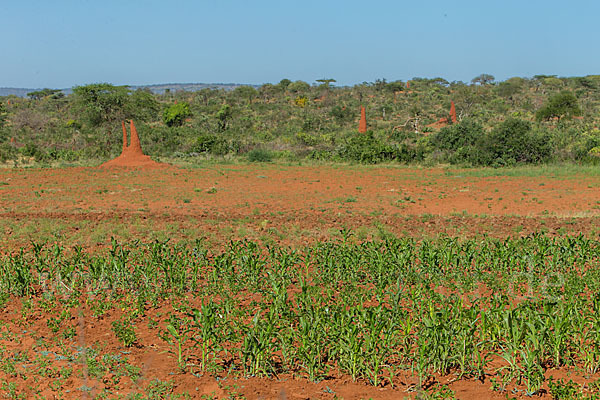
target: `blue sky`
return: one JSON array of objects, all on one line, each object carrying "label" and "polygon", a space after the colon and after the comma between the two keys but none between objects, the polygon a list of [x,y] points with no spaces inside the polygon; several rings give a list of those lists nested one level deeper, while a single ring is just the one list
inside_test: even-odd
[{"label": "blue sky", "polygon": [[150,0],[0,0],[0,87],[61,88],[90,83],[136,84],[198,82],[274,83],[284,78],[304,80],[311,83],[320,78],[335,78],[341,86],[384,78],[390,80],[440,76],[447,79],[468,81],[482,73],[490,73],[500,80],[515,76],[532,76],[538,74],[573,76],[600,74],[600,54],[597,43],[600,38],[600,1],[510,0],[498,1],[435,1],[239,0],[158,1]]}]

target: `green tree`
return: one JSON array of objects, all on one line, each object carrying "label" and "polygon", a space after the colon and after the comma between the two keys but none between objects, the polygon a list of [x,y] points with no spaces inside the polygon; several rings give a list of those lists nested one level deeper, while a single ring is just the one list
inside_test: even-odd
[{"label": "green tree", "polygon": [[146,121],[153,120],[159,116],[160,105],[151,91],[147,89],[138,89],[131,94],[129,100],[126,104],[126,113],[129,118],[133,118],[137,120]]},{"label": "green tree", "polygon": [[514,118],[510,118],[494,128],[485,140],[482,151],[488,154],[489,158],[486,162],[496,166],[511,165],[517,163],[529,163],[545,161],[550,157],[552,150],[550,137],[544,132],[536,132],[532,130],[532,126],[530,122]]},{"label": "green tree", "polygon": [[433,146],[441,150],[456,151],[463,147],[472,146],[483,136],[484,130],[481,125],[469,119],[465,119],[459,123],[444,127],[436,134],[432,136],[431,141]]},{"label": "green tree", "polygon": [[500,96],[508,99],[512,101],[514,95],[518,93],[522,90],[525,81],[521,78],[515,77],[509,79],[506,81],[499,83],[495,89],[496,93]]},{"label": "green tree", "polygon": [[297,93],[302,93],[307,91],[310,89],[310,85],[306,82],[299,80],[298,80],[289,84],[287,88],[290,92]]},{"label": "green tree", "polygon": [[449,86],[450,83],[445,79],[440,77],[436,77],[429,80],[429,81],[431,84],[445,87]]},{"label": "green tree", "polygon": [[487,85],[492,84],[495,79],[494,75],[484,73],[479,75],[471,80],[471,83],[476,84],[483,85]]},{"label": "green tree", "polygon": [[111,127],[118,121],[122,121],[128,119],[147,120],[154,119],[158,114],[160,107],[153,94],[146,90],[138,90],[132,93],[129,87],[125,86],[116,86],[106,83],[99,83],[73,87],[74,99],[74,110],[82,114],[84,120],[94,127],[105,126]]},{"label": "green tree", "polygon": [[216,115],[219,125],[219,129],[220,131],[224,131],[227,129],[229,120],[230,120],[233,114],[231,107],[227,104],[224,104],[219,110]]},{"label": "green tree", "polygon": [[127,105],[129,101],[129,88],[126,86],[116,86],[106,83],[99,83],[82,86],[77,86],[72,89],[75,96],[74,105],[76,111],[80,111],[89,124],[95,127],[106,125],[112,125],[116,121],[124,120],[129,116],[127,111]]},{"label": "green tree", "polygon": [[190,110],[190,106],[187,102],[182,102],[177,104],[173,104],[166,108],[163,113],[163,121],[167,126],[171,127],[176,126],[180,126],[184,123],[186,118],[190,117],[192,114]]},{"label": "green tree", "polygon": [[395,81],[387,83],[386,88],[389,91],[393,93],[403,91],[405,87],[405,83],[399,80]]},{"label": "green tree", "polygon": [[569,91],[562,91],[552,96],[551,96],[541,109],[540,108],[536,114],[536,119],[539,121],[554,119],[555,118],[559,120],[563,118],[570,118],[574,116],[581,116],[581,108],[579,107],[577,99],[573,93]]},{"label": "green tree", "polygon": [[279,92],[279,88],[273,84],[267,83],[259,87],[258,92],[260,94],[264,101],[266,101],[273,97]]},{"label": "green tree", "polygon": [[375,91],[380,92],[384,90],[387,85],[387,82],[385,78],[381,78],[383,79],[376,79],[372,86],[374,87]]},{"label": "green tree", "polygon": [[586,76],[587,77],[578,77],[570,78],[570,80],[574,83],[576,87],[588,89],[596,89],[597,87],[596,82],[592,79],[591,78]]},{"label": "green tree", "polygon": [[286,91],[288,87],[292,82],[292,81],[286,78],[283,78],[277,85],[282,91]]},{"label": "green tree", "polygon": [[437,133],[431,136],[430,142],[435,150],[441,150],[449,162],[453,163],[462,163],[481,164],[482,162],[480,158],[481,154],[480,144],[485,134],[483,127],[476,122],[470,119],[465,119],[457,124],[453,124],[443,128]]},{"label": "green tree", "polygon": [[236,97],[245,99],[248,103],[249,104],[251,104],[252,100],[256,98],[258,96],[258,92],[254,87],[246,85],[245,85],[237,87],[233,91],[233,95]]},{"label": "green tree", "polygon": [[31,98],[33,100],[39,100],[43,98],[51,96],[52,98],[56,99],[64,97],[64,94],[61,90],[57,89],[50,89],[46,88],[41,90],[27,93],[27,96]]},{"label": "green tree", "polygon": [[323,79],[318,79],[315,81],[321,83],[324,87],[329,88],[331,84],[336,82],[336,80],[332,78],[321,78]]}]

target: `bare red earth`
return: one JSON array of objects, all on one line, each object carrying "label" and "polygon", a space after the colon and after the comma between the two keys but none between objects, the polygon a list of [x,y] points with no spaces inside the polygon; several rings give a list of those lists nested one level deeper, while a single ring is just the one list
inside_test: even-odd
[{"label": "bare red earth", "polygon": [[[441,234],[468,236],[484,234],[499,237],[524,235],[530,232],[544,230],[551,235],[586,233],[597,237],[600,219],[599,176],[575,174],[564,176],[496,176],[478,177],[464,176],[472,171],[391,167],[240,165],[216,165],[209,168],[179,169],[100,169],[78,168],[54,169],[0,169],[0,253],[9,252],[30,244],[30,240],[41,237],[65,246],[84,244],[89,251],[110,244],[110,237],[122,235],[127,239],[153,240],[152,234],[163,232],[174,241],[207,238],[223,244],[232,239],[272,240],[283,245],[301,245],[314,241],[328,241],[343,228],[355,230],[357,240],[367,240],[382,232],[418,237]],[[330,380],[312,384],[303,376],[282,375],[272,379],[229,377],[218,382],[208,375],[175,374],[177,361],[140,316],[137,325],[138,343],[127,354],[134,364],[143,366],[140,382],[122,382],[124,396],[137,388],[146,386],[153,379],[174,380],[176,393],[193,390],[197,398],[214,394],[218,398],[228,398],[227,386],[234,387],[248,399],[367,399],[399,399],[416,396],[414,376],[398,376],[395,386],[371,387],[365,381],[354,382],[347,376],[333,373]],[[47,325],[47,314],[41,309],[35,311],[28,321],[22,322],[22,302],[15,300],[0,310],[1,332],[21,332],[19,341],[0,339],[0,344],[11,351],[24,351],[34,360],[37,338],[54,336]],[[82,301],[83,306],[64,323],[76,328],[83,345],[102,346],[105,352],[119,353],[123,348],[113,333],[111,323],[121,318],[120,310],[112,310],[100,318],[91,318],[93,311]],[[490,391],[490,383],[465,379],[450,383],[451,377],[437,377],[441,384],[448,384],[460,399],[505,398]],[[81,387],[91,387],[90,399],[112,383],[91,379],[78,371],[64,384],[73,389],[65,398],[81,398]],[[133,127],[131,145],[124,148],[121,161],[140,160],[141,146]],[[556,377],[578,378],[574,370],[549,371]],[[160,325],[173,304],[162,304]],[[19,390],[27,390],[30,381],[20,380]],[[65,361],[52,361],[52,368],[63,368]],[[54,398],[49,388],[43,397]],[[56,378],[49,374],[48,388]],[[0,378],[11,379],[0,370]],[[129,151],[136,142],[137,150]]]},{"label": "bare red earth", "polygon": [[220,165],[205,169],[93,169],[79,168],[57,169],[0,169],[0,235],[12,246],[26,245],[36,237],[40,221],[47,221],[59,236],[86,247],[110,245],[110,236],[126,232],[125,238],[153,239],[155,233],[168,230],[170,238],[188,240],[202,235],[215,243],[232,239],[269,237],[282,244],[303,244],[308,242],[326,240],[343,228],[362,231],[366,240],[383,229],[394,234],[420,237],[441,234],[468,236],[484,234],[499,237],[526,234],[533,231],[545,230],[552,234],[587,232],[592,234],[598,229],[600,217],[600,177],[577,175],[562,177],[517,177],[507,176],[475,177],[461,176],[461,171],[388,167],[314,167]]}]

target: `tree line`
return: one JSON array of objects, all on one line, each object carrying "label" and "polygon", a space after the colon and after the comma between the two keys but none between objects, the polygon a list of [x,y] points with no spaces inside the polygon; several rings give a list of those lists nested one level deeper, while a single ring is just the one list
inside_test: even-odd
[{"label": "tree line", "polygon": [[[564,77],[537,75],[531,78],[516,77],[497,82],[491,74],[481,74],[469,82],[449,82],[442,78],[414,78],[407,81],[390,81],[380,79],[351,86],[336,86],[333,78],[318,79],[314,84],[286,79],[256,87],[243,85],[231,90],[208,88],[193,92],[180,91],[155,94],[148,90],[98,83],[74,87],[70,95],[51,89],[30,92],[28,98],[0,97],[0,161],[7,162],[33,158],[42,162],[57,160],[68,162],[106,159],[119,153],[121,144],[120,121],[135,119],[145,152],[156,157],[196,159],[201,158],[242,158],[254,161],[285,160],[345,161],[367,163],[387,162],[497,166],[555,161],[596,162],[600,159],[600,132],[598,128],[600,105],[600,74],[581,77]],[[368,131],[365,135],[357,133],[361,104],[367,108]],[[449,114],[451,101],[456,105],[457,122],[453,124]]]}]

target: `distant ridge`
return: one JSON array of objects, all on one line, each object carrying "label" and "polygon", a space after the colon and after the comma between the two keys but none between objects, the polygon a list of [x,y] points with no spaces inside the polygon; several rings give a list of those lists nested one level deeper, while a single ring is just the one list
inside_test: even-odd
[{"label": "distant ridge", "polygon": [[[148,89],[154,93],[159,94],[164,94],[168,88],[171,92],[184,91],[192,92],[208,88],[217,89],[232,90],[240,86],[251,86],[257,88],[259,85],[232,83],[167,83],[165,84],[137,85],[128,85],[132,90],[143,89]],[[28,93],[40,90],[43,88],[16,88],[0,87],[0,96],[7,96],[14,95],[20,97],[26,97]],[[72,93],[72,88],[59,89],[66,94]]]}]

